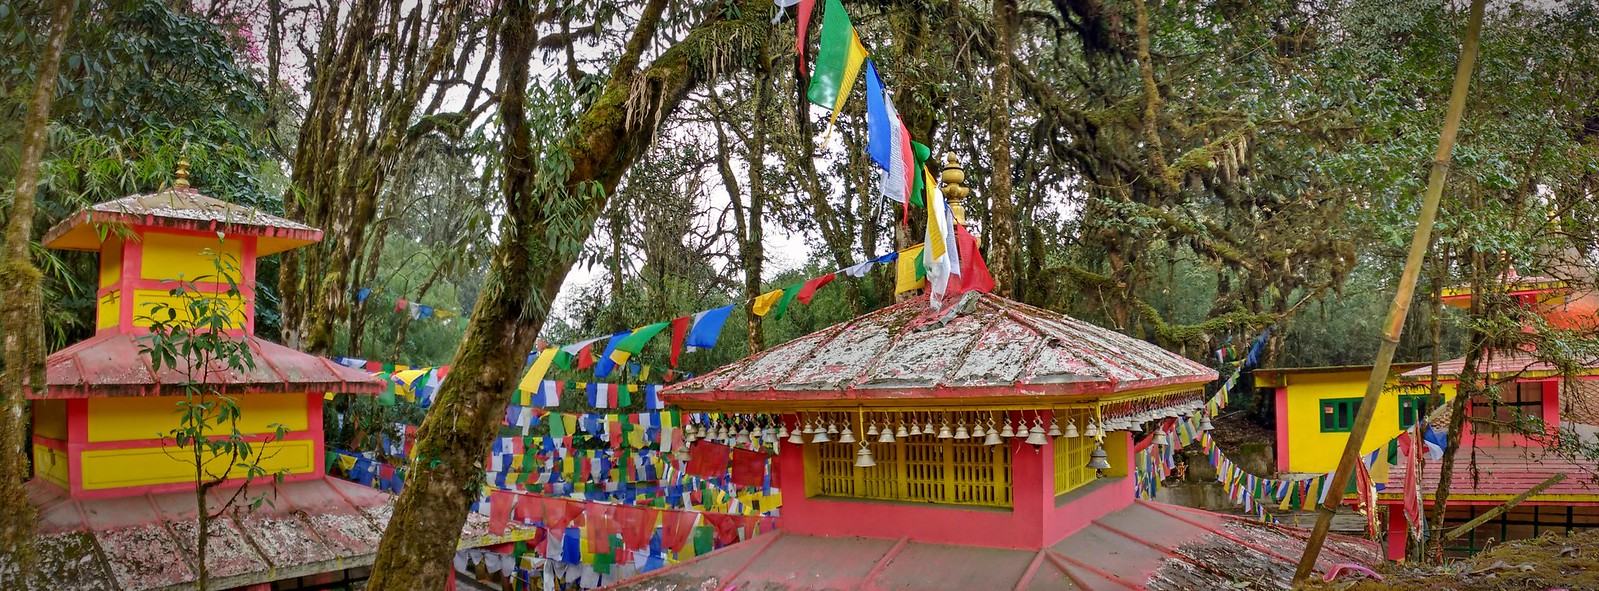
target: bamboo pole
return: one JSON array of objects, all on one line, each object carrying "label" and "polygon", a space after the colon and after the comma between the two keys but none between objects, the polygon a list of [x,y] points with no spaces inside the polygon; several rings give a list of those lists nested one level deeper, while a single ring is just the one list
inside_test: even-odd
[{"label": "bamboo pole", "polygon": [[1531,497],[1564,480],[1568,474],[1562,472],[1555,474],[1541,483],[1460,526],[1447,532],[1442,539],[1448,541],[1455,539],[1524,502]]},{"label": "bamboo pole", "polygon": [[1486,0],[1472,0],[1465,35],[1439,143],[1430,171],[1422,208],[1397,290],[1389,311],[1376,361],[1369,377],[1364,397],[1332,481],[1332,489],[1318,509],[1317,520],[1293,579],[1297,585],[1307,579],[1313,571],[1330,526],[1331,519],[1343,501],[1346,487],[1360,452],[1381,394],[1384,389],[1432,231],[1444,187],[1478,52],[1478,41]]}]

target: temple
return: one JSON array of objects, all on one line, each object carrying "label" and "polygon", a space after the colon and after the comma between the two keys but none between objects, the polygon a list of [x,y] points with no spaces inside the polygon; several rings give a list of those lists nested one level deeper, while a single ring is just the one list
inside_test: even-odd
[{"label": "temple", "polygon": [[[1145,427],[1201,410],[1204,387],[1217,376],[1212,370],[1143,341],[990,294],[967,292],[945,310],[931,310],[924,295],[791,341],[666,390],[666,400],[687,410],[762,413],[782,416],[778,476],[786,492],[780,531],[622,583],[623,589],[716,588],[807,589],[855,588],[1180,589],[1225,587],[1242,578],[1287,586],[1303,546],[1303,531],[1228,516],[1135,499],[1131,464],[1135,449],[1166,444],[1162,436],[1145,434]],[[1378,556],[1374,544],[1335,537],[1319,563],[1370,562]]]},{"label": "temple", "polygon": [[[1450,481],[1445,528],[1459,526],[1534,488],[1560,472],[1567,477],[1452,541],[1446,541],[1444,549],[1449,556],[1468,556],[1493,543],[1536,537],[1548,532],[1573,533],[1599,527],[1599,489],[1592,480],[1592,462],[1550,449],[1566,436],[1591,440],[1599,430],[1599,359],[1580,360],[1577,367],[1563,369],[1544,359],[1534,349],[1500,349],[1486,351],[1476,363],[1477,377],[1498,395],[1481,394],[1469,400],[1460,450]],[[1599,294],[1579,292],[1565,281],[1544,277],[1521,277],[1512,272],[1503,285],[1507,294],[1554,326],[1573,328],[1593,326]],[[1400,461],[1389,474],[1388,487],[1378,497],[1388,507],[1388,558],[1403,559],[1408,521],[1402,507],[1407,464]],[[1466,368],[1466,359],[1459,358],[1407,371],[1402,377],[1427,390],[1436,371],[1441,389],[1454,391]],[[1430,515],[1442,464],[1431,460],[1422,465],[1420,484],[1425,513]],[[1445,303],[1459,307],[1470,306],[1471,290],[1457,287],[1445,292]],[[1512,427],[1530,419],[1541,421],[1542,435]],[[1434,412],[1432,423],[1441,429],[1447,427],[1446,412]]]},{"label": "temple", "polygon": [[[214,519],[207,563],[211,589],[310,589],[364,579],[387,520],[390,495],[326,476],[322,408],[325,393],[377,394],[387,385],[363,372],[254,337],[256,269],[260,257],[320,241],[321,231],[250,208],[210,198],[189,187],[182,167],[172,189],[95,204],[47,231],[42,242],[48,248],[98,252],[100,261],[97,330],[91,338],[49,355],[45,385],[31,384],[34,478],[27,484],[31,503],[38,509],[37,556],[28,588],[41,590],[164,589],[193,586],[197,578],[197,469],[192,457],[173,443],[185,383],[197,379],[236,402],[240,415],[237,427],[254,446],[254,460],[268,475],[245,480],[241,469],[209,493],[210,511],[218,511],[240,487],[247,486],[244,505]],[[179,278],[227,303],[236,326],[228,334],[246,341],[252,367],[237,371],[218,361],[205,372],[190,372],[185,360],[157,367],[141,349],[141,338],[150,334],[152,303],[182,304],[169,292]],[[219,276],[217,260],[230,261],[226,271],[237,284],[240,297],[227,296],[228,278]],[[248,502],[259,497],[265,501],[252,511]]]},{"label": "temple", "polygon": [[[1332,367],[1282,368],[1257,369],[1252,372],[1256,389],[1272,395],[1275,426],[1274,457],[1278,474],[1324,474],[1335,470],[1365,393],[1372,366],[1337,366]],[[1394,437],[1433,412],[1429,387],[1399,375],[1405,372],[1426,367],[1423,363],[1395,363],[1377,407],[1361,451],[1368,453],[1388,445]],[[1441,391],[1446,400],[1454,398],[1454,384],[1442,384]]]}]

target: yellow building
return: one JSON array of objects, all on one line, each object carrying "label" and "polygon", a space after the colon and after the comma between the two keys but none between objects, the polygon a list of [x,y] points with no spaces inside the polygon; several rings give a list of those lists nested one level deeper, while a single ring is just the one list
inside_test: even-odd
[{"label": "yellow building", "polygon": [[[1254,371],[1256,389],[1273,391],[1276,426],[1275,453],[1279,473],[1323,473],[1335,470],[1364,395],[1371,366],[1340,366],[1334,367],[1263,369]],[[1394,364],[1388,386],[1381,397],[1362,449],[1365,454],[1386,445],[1406,428],[1431,411],[1427,386],[1416,382],[1400,383],[1399,375],[1423,364]],[[1446,400],[1454,395],[1454,384],[1440,385]]]}]

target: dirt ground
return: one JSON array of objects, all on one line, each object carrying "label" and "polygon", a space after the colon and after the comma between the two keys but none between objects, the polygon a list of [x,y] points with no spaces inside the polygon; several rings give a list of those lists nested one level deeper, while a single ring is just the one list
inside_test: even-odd
[{"label": "dirt ground", "polygon": [[1398,564],[1385,564],[1374,568],[1386,578],[1378,582],[1349,573],[1332,583],[1318,581],[1301,587],[1307,590],[1348,591],[1434,590],[1441,591],[1543,591],[1551,590],[1599,591],[1599,529],[1570,536],[1549,534],[1536,539],[1506,543],[1465,561],[1458,561],[1430,569],[1417,569]]}]

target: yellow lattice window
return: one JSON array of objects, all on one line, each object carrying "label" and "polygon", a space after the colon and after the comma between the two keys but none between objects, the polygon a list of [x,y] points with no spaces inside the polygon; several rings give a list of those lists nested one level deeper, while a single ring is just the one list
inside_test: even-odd
[{"label": "yellow lattice window", "polygon": [[977,438],[961,440],[921,436],[888,443],[867,443],[877,464],[869,468],[855,468],[859,444],[822,443],[805,445],[807,469],[807,493],[813,496],[831,496],[895,501],[1002,507],[1011,507],[1011,459],[1008,445],[986,446]]},{"label": "yellow lattice window", "polygon": [[[1091,482],[1096,478],[1096,470],[1087,467],[1096,442],[1094,438],[1083,436],[1077,437],[1063,437],[1054,439],[1054,481],[1056,495],[1068,492]],[[1065,409],[1056,411],[1060,425],[1064,428],[1069,424],[1075,426],[1079,432],[1084,431],[1092,416],[1091,411],[1084,409]]]}]

